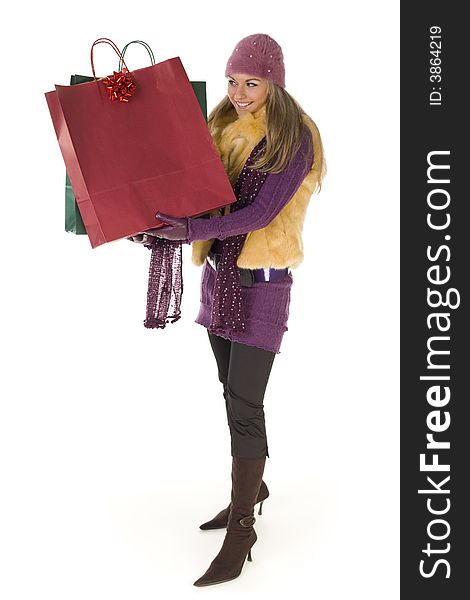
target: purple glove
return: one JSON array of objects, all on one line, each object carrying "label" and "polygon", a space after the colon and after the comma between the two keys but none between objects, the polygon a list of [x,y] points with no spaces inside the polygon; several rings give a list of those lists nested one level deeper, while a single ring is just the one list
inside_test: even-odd
[{"label": "purple glove", "polygon": [[153,229],[145,231],[147,234],[171,240],[181,240],[186,242],[188,237],[188,221],[186,217],[182,218],[176,218],[157,212],[155,217],[169,224],[160,228]]}]

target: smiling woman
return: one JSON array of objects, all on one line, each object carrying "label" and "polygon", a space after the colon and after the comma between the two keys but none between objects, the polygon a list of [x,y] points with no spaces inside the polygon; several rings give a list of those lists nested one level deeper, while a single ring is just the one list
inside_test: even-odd
[{"label": "smiling woman", "polygon": [[237,199],[234,203],[201,218],[174,218],[158,213],[157,217],[170,225],[151,231],[154,235],[171,240],[183,240],[192,243],[192,259],[195,264],[203,267],[201,278],[200,307],[196,322],[206,328],[223,389],[231,438],[232,462],[232,482],[231,503],[211,520],[200,525],[201,530],[227,528],[227,532],[221,549],[205,573],[193,585],[200,586],[216,584],[238,577],[246,558],[251,561],[251,549],[256,541],[254,504],[263,503],[270,493],[262,478],[266,459],[269,455],[264,415],[264,395],[274,360],[287,327],[293,278],[290,269],[296,268],[303,260],[302,228],[309,200],[313,193],[320,191],[325,168],[321,138],[315,123],[285,89],[283,53],[278,43],[266,34],[254,34],[239,41],[226,64],[227,94],[209,114],[208,127]]}]

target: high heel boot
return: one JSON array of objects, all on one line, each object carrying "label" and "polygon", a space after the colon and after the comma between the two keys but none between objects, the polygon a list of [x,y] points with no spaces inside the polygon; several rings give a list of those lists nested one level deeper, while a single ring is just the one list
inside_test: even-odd
[{"label": "high heel boot", "polygon": [[208,568],[204,575],[194,582],[194,586],[203,586],[216,584],[234,579],[239,576],[246,558],[251,562],[251,549],[258,537],[253,527],[256,520],[254,516],[254,506],[260,489],[266,458],[253,459],[232,457],[232,495],[227,526],[227,531],[221,549]]},{"label": "high heel boot", "polygon": [[[227,527],[228,520],[231,504],[229,504],[228,507],[219,512],[213,519],[200,525],[200,530],[209,530],[223,528]],[[261,485],[255,504],[260,503],[258,515],[262,515],[262,508],[264,501],[269,495],[269,491],[267,486],[262,479]]]}]

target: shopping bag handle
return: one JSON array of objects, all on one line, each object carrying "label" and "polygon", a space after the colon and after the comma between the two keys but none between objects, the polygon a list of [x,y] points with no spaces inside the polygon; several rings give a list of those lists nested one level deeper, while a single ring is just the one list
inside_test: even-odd
[{"label": "shopping bag handle", "polygon": [[[129,71],[125,62],[124,58],[116,44],[108,38],[99,38],[94,41],[91,48],[90,57],[92,70],[94,79],[97,80],[96,76],[95,71],[93,59],[93,50],[95,46],[100,43],[105,43],[109,44],[113,48],[128,71]],[[121,65],[119,70],[122,69]]]},{"label": "shopping bag handle", "polygon": [[[136,43],[143,45],[146,49],[150,57],[151,63],[153,65],[155,65],[155,60],[153,52],[151,48],[146,42],[139,40],[135,40],[126,44],[122,50],[122,57],[124,57],[126,51],[129,45]],[[122,68],[122,61],[120,58],[119,65],[119,72]]]}]

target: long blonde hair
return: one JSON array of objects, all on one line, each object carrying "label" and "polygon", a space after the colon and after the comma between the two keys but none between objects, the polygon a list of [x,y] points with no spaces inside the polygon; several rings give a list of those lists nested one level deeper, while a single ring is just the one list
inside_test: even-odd
[{"label": "long blonde hair", "polygon": [[[305,118],[310,122],[313,137],[314,159],[313,171],[317,174],[315,191],[320,191],[323,178],[326,174],[326,165],[321,137],[316,125],[299,104],[285,89],[267,80],[268,90],[266,104],[266,148],[264,154],[256,160],[252,167],[266,173],[278,173],[284,170],[300,148]],[[237,117],[236,111],[228,95],[217,104],[208,117],[208,126],[212,133],[220,118],[233,116],[234,121]]]}]

